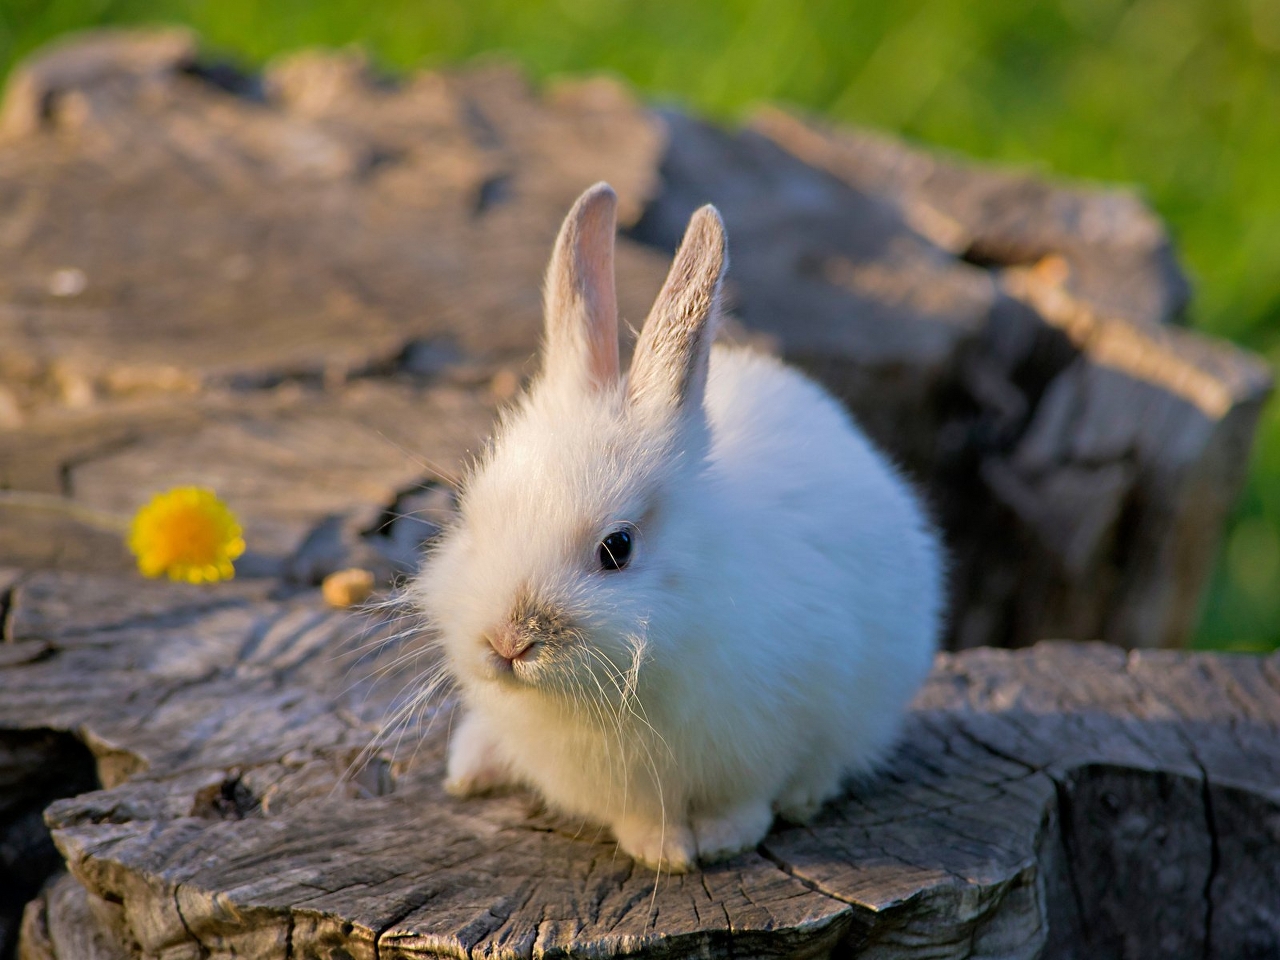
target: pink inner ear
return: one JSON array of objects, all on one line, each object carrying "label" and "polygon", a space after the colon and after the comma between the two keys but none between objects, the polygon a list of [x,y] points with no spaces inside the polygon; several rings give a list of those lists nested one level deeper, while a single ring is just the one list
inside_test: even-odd
[{"label": "pink inner ear", "polygon": [[577,252],[584,289],[585,326],[588,375],[594,387],[606,388],[616,382],[619,376],[619,357],[617,311],[613,257],[613,215],[609,209],[601,235],[594,229],[584,231],[581,244]]},{"label": "pink inner ear", "polygon": [[547,281],[547,311],[546,367],[583,377],[595,389],[607,389],[617,382],[619,374],[617,309],[614,272],[616,196],[608,184],[600,183],[585,191],[567,215],[556,244]]},{"label": "pink inner ear", "polygon": [[603,388],[615,382],[619,374],[617,312],[614,269],[614,246],[616,198],[611,189],[593,189],[583,196],[574,254],[576,272],[585,314],[583,318],[588,375],[594,387]]}]

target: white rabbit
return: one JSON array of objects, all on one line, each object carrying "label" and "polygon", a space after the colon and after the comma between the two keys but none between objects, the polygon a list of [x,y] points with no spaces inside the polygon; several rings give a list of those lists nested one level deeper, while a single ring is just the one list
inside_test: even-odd
[{"label": "white rabbit", "polygon": [[844,779],[869,772],[895,741],[906,705],[930,668],[942,615],[942,559],[938,541],[909,487],[821,387],[771,358],[712,345],[727,254],[723,223],[711,205],[696,211],[636,347],[629,375],[620,374],[613,262],[616,196],[603,182],[584,192],[564,221],[549,268],[542,369],[528,392],[504,418],[489,448],[464,486],[457,523],[438,540],[414,586],[461,696],[464,713],[454,724],[447,765],[447,789],[462,797],[510,783],[531,786],[555,809],[611,828],[623,851],[652,867],[679,871],[756,846],[776,815],[802,822],[840,791]]}]

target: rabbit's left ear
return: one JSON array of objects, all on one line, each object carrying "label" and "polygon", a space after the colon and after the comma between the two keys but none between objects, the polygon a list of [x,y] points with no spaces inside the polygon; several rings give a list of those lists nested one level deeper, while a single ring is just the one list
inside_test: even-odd
[{"label": "rabbit's left ear", "polygon": [[671,413],[682,411],[700,415],[707,377],[710,346],[718,323],[720,289],[727,262],[727,245],[723,222],[716,208],[708,204],[694,213],[665,282],[646,321],[636,346],[628,382],[628,397],[633,405]]},{"label": "rabbit's left ear", "polygon": [[611,186],[601,181],[583,193],[566,216],[554,248],[545,283],[545,316],[544,375],[583,378],[593,388],[603,389],[615,384],[619,377],[618,328],[614,270],[614,252],[617,198]]}]

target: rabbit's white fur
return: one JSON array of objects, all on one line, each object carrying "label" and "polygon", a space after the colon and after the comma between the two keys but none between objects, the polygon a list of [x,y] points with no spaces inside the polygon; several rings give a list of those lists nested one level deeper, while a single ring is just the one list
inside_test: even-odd
[{"label": "rabbit's white fur", "polygon": [[[773,359],[738,349],[710,348],[724,258],[723,228],[713,208],[698,211],[638,344],[629,378],[618,375],[612,281],[613,193],[599,184],[581,197],[563,228],[548,278],[548,324],[542,373],[518,406],[505,417],[489,450],[465,486],[458,523],[433,550],[416,585],[421,604],[433,621],[465,708],[453,731],[446,778],[450,790],[463,796],[508,783],[528,784],[564,813],[611,827],[623,850],[649,865],[678,870],[755,846],[776,814],[802,821],[838,792],[844,779],[870,771],[894,742],[907,703],[930,668],[941,616],[942,562],[938,542],[909,487],[821,387]],[[625,525],[635,546],[625,569],[603,570],[597,553],[602,537]]]}]

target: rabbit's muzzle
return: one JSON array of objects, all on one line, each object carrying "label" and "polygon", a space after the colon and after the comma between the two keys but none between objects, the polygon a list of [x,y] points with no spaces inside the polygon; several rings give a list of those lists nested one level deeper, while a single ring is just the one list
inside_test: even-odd
[{"label": "rabbit's muzzle", "polygon": [[507,620],[484,634],[483,638],[493,650],[495,667],[501,672],[510,672],[516,663],[532,664],[546,648],[553,649],[580,638],[581,632],[575,623],[562,611],[522,593],[517,599]]}]

